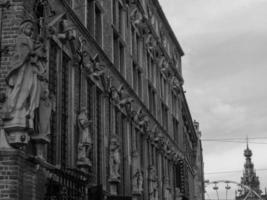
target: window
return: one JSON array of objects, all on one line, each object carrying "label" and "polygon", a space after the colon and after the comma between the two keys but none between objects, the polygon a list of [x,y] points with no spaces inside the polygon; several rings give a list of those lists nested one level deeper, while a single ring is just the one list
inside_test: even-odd
[{"label": "window", "polygon": [[134,62],[133,63],[133,87],[136,93],[138,94],[141,99],[142,96],[142,79],[141,72],[140,70]]},{"label": "window", "polygon": [[118,0],[113,0],[113,7],[112,12],[113,10],[112,16],[113,22],[113,26],[120,35],[123,40],[125,39],[125,18],[126,14],[124,10],[124,5]]},{"label": "window", "polygon": [[68,120],[69,104],[69,80],[70,82],[69,73],[70,75],[69,67],[70,57],[61,49],[59,47],[56,42],[51,40],[50,44],[49,55],[49,88],[50,94],[55,96],[57,105],[56,112],[52,114],[51,129],[51,144],[48,145],[47,160],[53,164],[60,164],[63,168],[67,166],[69,159],[67,155],[69,142],[68,140],[69,136]]},{"label": "window", "polygon": [[148,87],[148,91],[149,105],[149,109],[153,115],[156,115],[156,107],[155,92],[152,86],[149,84]]},{"label": "window", "polygon": [[120,63],[119,61],[119,66],[121,74],[123,74],[124,76],[125,72],[125,68],[124,64],[125,66],[125,60],[124,62],[125,56],[124,47],[122,43],[119,43],[119,59]]},{"label": "window", "polygon": [[[57,73],[58,75],[58,68],[57,70],[58,64],[57,66],[58,47],[56,43],[52,41],[50,42],[49,59],[49,91],[51,95],[55,95],[55,98],[58,90],[58,88],[57,90],[58,84],[58,78]],[[51,125],[51,141],[48,145],[47,156],[48,163],[49,162],[53,164],[56,164],[56,143],[57,137],[56,133],[57,127],[57,108],[55,113],[54,111],[52,114]]]},{"label": "window", "polygon": [[137,36],[137,42],[136,40],[137,44],[137,60],[136,60],[139,66],[142,67],[142,62],[143,48],[143,40],[138,34]]},{"label": "window", "polygon": [[133,59],[135,60],[137,59],[136,50],[137,52],[136,41],[136,32],[134,26],[131,26],[131,51]]},{"label": "window", "polygon": [[174,116],[177,117],[178,115],[178,99],[175,93],[173,91],[172,93],[172,111]]},{"label": "window", "polygon": [[94,34],[96,41],[99,42],[97,43],[101,45],[102,43],[102,14],[100,8],[97,6],[95,6],[95,36]]},{"label": "window", "polygon": [[102,119],[102,104],[101,99],[102,101],[102,95],[100,90],[98,89],[97,88],[96,95],[96,106],[95,110],[96,116],[95,126],[96,128],[96,132],[95,136],[97,140],[97,166],[96,164],[97,170],[97,183],[100,184],[101,182],[101,168],[102,164],[101,160],[102,150],[102,142],[101,144],[102,139],[101,137],[102,135],[101,130],[102,132],[101,126],[102,128],[101,121],[102,123],[101,117]]},{"label": "window", "polygon": [[95,1],[87,0],[86,18],[87,28],[90,32],[92,36],[93,36],[100,46],[102,45],[102,37],[103,33],[102,28],[102,9],[100,3],[97,2],[99,1]]},{"label": "window", "polygon": [[61,68],[62,72],[61,78],[62,76],[61,87],[61,99],[60,103],[61,107],[61,163],[62,167],[66,167],[67,163],[68,142],[68,113],[69,101],[68,103],[69,98],[67,97],[69,97],[68,92],[69,94],[69,68],[68,64],[70,60],[66,54],[64,53],[63,52],[62,64]]},{"label": "window", "polygon": [[161,107],[162,109],[162,124],[165,129],[168,130],[168,108],[167,107],[163,102]]},{"label": "window", "polygon": [[179,138],[179,134],[178,136],[179,132],[179,124],[178,120],[174,117],[173,118],[173,134],[175,142],[177,142],[178,145]]},{"label": "window", "polygon": [[168,95],[168,84],[166,79],[160,72],[160,85],[161,97],[165,103],[167,103]]},{"label": "window", "polygon": [[125,75],[125,56],[124,45],[121,41],[118,35],[117,36],[115,32],[114,34],[113,43],[113,59],[115,67],[120,71],[122,75]]}]

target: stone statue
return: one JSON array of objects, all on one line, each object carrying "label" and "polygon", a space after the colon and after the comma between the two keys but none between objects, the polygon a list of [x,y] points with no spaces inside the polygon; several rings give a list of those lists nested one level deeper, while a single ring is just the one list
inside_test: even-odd
[{"label": "stone statue", "polygon": [[112,137],[110,143],[110,157],[109,161],[110,167],[110,181],[115,182],[119,182],[120,178],[120,176],[119,172],[121,159],[120,156],[120,145],[118,139],[116,137]]},{"label": "stone statue", "polygon": [[154,166],[150,166],[149,171],[149,179],[148,177],[149,184],[149,196],[151,200],[158,200],[158,180],[155,167]]},{"label": "stone statue", "polygon": [[[38,38],[35,42],[32,38],[33,34],[33,22],[30,20],[26,20],[21,23],[20,28],[20,33],[16,39],[15,52],[11,62],[11,69],[8,73],[6,80],[8,88],[7,95],[7,100],[4,106],[4,111],[6,112],[5,123],[4,127],[8,130],[12,129],[13,131],[19,129],[33,129],[33,122],[35,109],[38,108],[40,99],[41,89],[40,82],[45,72],[46,53],[42,38]],[[26,138],[26,135],[22,136]]]},{"label": "stone statue", "polygon": [[49,91],[47,87],[48,86],[43,86],[41,94],[40,99],[38,110],[38,115],[35,116],[35,124],[37,125],[35,131],[36,134],[38,138],[40,138],[48,142],[50,142],[50,124],[52,112],[55,112],[56,108],[56,101],[54,95],[49,95]]},{"label": "stone statue", "polygon": [[92,165],[92,163],[89,157],[90,153],[91,153],[93,144],[92,141],[92,137],[90,129],[90,126],[92,122],[93,121],[89,121],[87,115],[87,111],[86,107],[83,107],[80,112],[78,116],[79,137],[78,152],[78,160],[77,165],[80,166],[84,166],[91,167]]},{"label": "stone statue", "polygon": [[32,137],[33,140],[35,140],[36,148],[37,152],[37,156],[44,158],[44,145],[50,142],[50,133],[51,135],[50,128],[50,124],[51,120],[52,112],[55,112],[56,108],[56,101],[54,96],[53,95],[49,95],[49,91],[46,83],[46,85],[43,84],[40,99],[38,110],[36,110],[34,122],[35,128],[35,133]]},{"label": "stone statue", "polygon": [[132,182],[133,189],[133,193],[141,194],[143,191],[143,172],[139,169],[137,169],[137,170],[133,177]]}]

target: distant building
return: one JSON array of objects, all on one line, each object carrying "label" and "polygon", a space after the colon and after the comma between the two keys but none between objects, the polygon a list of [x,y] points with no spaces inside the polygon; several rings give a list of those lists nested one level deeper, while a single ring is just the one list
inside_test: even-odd
[{"label": "distant building", "polygon": [[194,125],[198,139],[198,141],[196,151],[197,151],[195,155],[196,155],[195,162],[196,160],[195,168],[196,172],[194,180],[195,184],[195,200],[204,200],[205,196],[204,195],[205,191],[204,178],[204,169],[203,156],[203,152],[201,138],[201,134],[202,134],[199,128],[199,122],[195,121],[194,120]]},{"label": "distant building", "polygon": [[[246,159],[244,166],[243,176],[241,178],[241,184],[249,187],[250,188],[260,196],[261,196],[262,199],[267,199],[266,196],[267,195],[262,195],[262,192],[260,188],[260,183],[259,178],[260,177],[256,176],[256,172],[254,169],[254,165],[251,160],[252,155],[252,151],[249,148],[248,144],[247,143],[247,147],[244,151],[244,155]],[[236,200],[244,200],[242,199],[251,200],[258,200],[259,198],[256,194],[247,189],[243,187],[239,189],[236,198]]]}]

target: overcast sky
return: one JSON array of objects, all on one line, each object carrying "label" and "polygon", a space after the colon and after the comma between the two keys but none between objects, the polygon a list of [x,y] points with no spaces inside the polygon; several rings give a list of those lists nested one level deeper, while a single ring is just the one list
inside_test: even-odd
[{"label": "overcast sky", "polygon": [[[267,0],[160,0],[163,9],[185,53],[183,60],[183,74],[185,81],[184,86],[192,117],[200,122],[203,139],[214,138],[243,138],[244,142],[246,137],[267,137],[267,31]],[[211,181],[225,179],[240,181],[244,163],[243,151],[246,145],[242,143],[218,142],[203,142],[205,169],[205,178]],[[266,143],[266,144],[249,144],[250,148],[253,152],[253,161],[256,169],[267,169],[267,142],[266,138],[259,140],[250,140],[250,142]],[[262,189],[267,186],[267,170],[258,170],[256,172],[260,179]],[[232,169],[240,172],[222,174],[206,174],[210,172],[232,171]],[[207,189],[211,197],[211,188]]]}]

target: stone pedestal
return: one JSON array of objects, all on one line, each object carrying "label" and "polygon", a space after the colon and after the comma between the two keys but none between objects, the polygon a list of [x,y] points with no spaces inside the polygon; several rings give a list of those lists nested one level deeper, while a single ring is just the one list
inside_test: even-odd
[{"label": "stone pedestal", "polygon": [[114,180],[110,179],[109,181],[110,185],[110,194],[113,195],[118,195],[118,185],[120,181],[116,179],[112,179]]}]

